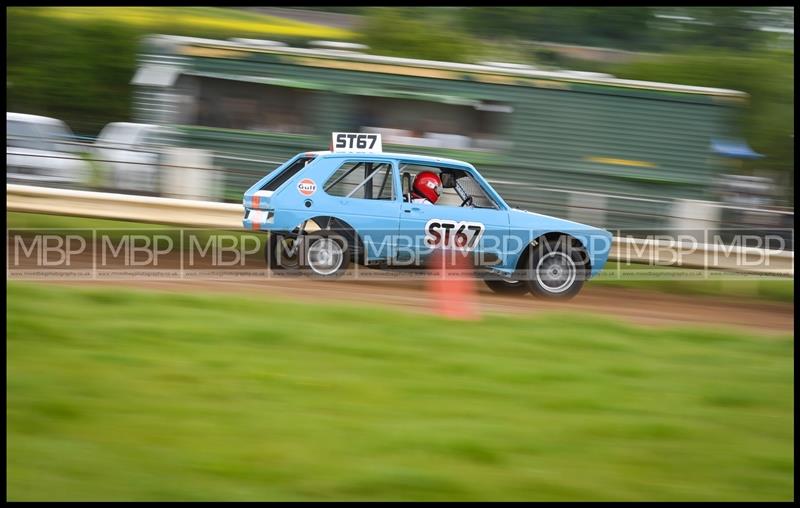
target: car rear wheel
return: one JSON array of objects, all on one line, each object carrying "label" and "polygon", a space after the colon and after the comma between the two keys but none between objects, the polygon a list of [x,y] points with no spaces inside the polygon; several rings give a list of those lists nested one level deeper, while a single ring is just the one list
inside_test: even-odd
[{"label": "car rear wheel", "polygon": [[529,291],[528,284],[524,281],[497,279],[484,279],[485,284],[495,293],[506,295],[526,295]]},{"label": "car rear wheel", "polygon": [[304,263],[312,277],[322,279],[333,279],[341,277],[349,267],[351,260],[351,253],[347,240],[344,236],[329,230],[325,230],[305,235]]},{"label": "car rear wheel", "polygon": [[567,300],[576,296],[581,289],[586,279],[587,272],[585,251],[569,237],[561,237],[556,240],[544,240],[532,247],[528,257],[526,282],[531,292],[536,298]]}]

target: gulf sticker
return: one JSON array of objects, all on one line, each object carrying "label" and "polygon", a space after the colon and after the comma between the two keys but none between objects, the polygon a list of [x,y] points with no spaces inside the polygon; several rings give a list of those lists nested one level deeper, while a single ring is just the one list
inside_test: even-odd
[{"label": "gulf sticker", "polygon": [[310,196],[316,192],[317,186],[313,179],[308,178],[304,178],[298,182],[297,187],[299,193],[305,196]]}]

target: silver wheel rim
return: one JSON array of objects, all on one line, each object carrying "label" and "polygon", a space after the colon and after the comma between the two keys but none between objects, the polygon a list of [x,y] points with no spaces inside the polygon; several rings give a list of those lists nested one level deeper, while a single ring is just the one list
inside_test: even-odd
[{"label": "silver wheel rim", "polygon": [[552,293],[561,293],[569,289],[575,281],[577,275],[577,271],[575,263],[568,255],[562,252],[553,252],[545,255],[539,260],[536,269],[536,278],[540,286],[546,291]]},{"label": "silver wheel rim", "polygon": [[329,275],[334,273],[341,267],[344,257],[343,249],[339,243],[329,238],[324,238],[316,241],[309,247],[307,255],[307,261],[310,268],[316,273],[320,275]]}]

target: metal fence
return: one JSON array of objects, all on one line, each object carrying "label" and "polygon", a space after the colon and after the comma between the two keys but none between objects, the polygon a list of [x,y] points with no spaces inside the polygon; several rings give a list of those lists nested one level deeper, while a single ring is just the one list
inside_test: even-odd
[{"label": "metal fence", "polygon": [[[241,230],[244,208],[242,204],[210,202],[197,200],[125,195],[119,194],[47,188],[8,184],[7,189],[7,209],[11,211],[36,212],[77,215],[100,218],[160,223],[184,226],[216,228],[235,230]],[[641,263],[649,265],[672,266],[730,271],[739,273],[781,276],[793,276],[793,252],[784,249],[756,248],[740,245],[727,247],[716,242],[689,243],[677,242],[673,239],[639,238],[614,231],[609,259],[625,263]]]},{"label": "metal fence", "polygon": [[[229,202],[241,202],[243,192],[260,178],[285,161],[280,152],[296,153],[302,151],[294,137],[282,146],[273,145],[274,157],[264,157],[262,144],[238,143],[241,150],[236,153],[216,149],[211,141],[182,147],[182,136],[176,131],[165,130],[159,145],[143,147],[96,143],[84,138],[79,141],[56,139],[41,140],[47,145],[69,147],[70,151],[29,150],[14,147],[27,139],[20,136],[7,136],[7,182],[33,185]],[[783,238],[789,249],[793,249],[794,210],[746,208],[715,202],[632,196],[587,191],[540,184],[531,180],[497,178],[496,171],[484,171],[480,164],[475,164],[511,206],[642,237],[663,230],[702,230],[716,234],[727,240],[744,231],[754,236]],[[82,168],[77,174],[53,178],[60,161],[73,162]],[[154,176],[149,185],[128,185],[137,178],[123,178],[124,175],[140,177],[147,173]],[[137,161],[136,155],[153,154],[152,162]],[[200,163],[193,163],[187,154],[201,154]],[[198,183],[188,190],[179,184],[186,181]]]}]

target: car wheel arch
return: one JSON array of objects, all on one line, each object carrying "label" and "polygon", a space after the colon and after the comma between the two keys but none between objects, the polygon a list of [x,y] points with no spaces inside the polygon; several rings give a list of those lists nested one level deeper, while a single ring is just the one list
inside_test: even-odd
[{"label": "car wheel arch", "polygon": [[[320,230],[332,230],[337,232],[343,236],[354,251],[357,262],[362,262],[363,253],[364,251],[362,239],[354,227],[344,220],[334,216],[321,215],[315,216],[304,221],[296,227],[294,231],[298,234],[308,235]],[[307,225],[312,222],[316,227],[309,230]]]},{"label": "car wheel arch", "polygon": [[585,256],[584,255],[585,262],[584,266],[587,273],[591,273],[591,260],[588,254],[588,251],[582,241],[571,234],[558,231],[552,231],[541,235],[529,242],[527,246],[522,249],[516,264],[516,270],[523,270],[532,249],[543,241],[549,241],[547,242],[557,241],[561,238],[564,237],[568,238],[571,242],[576,243],[579,248],[584,252]]}]

